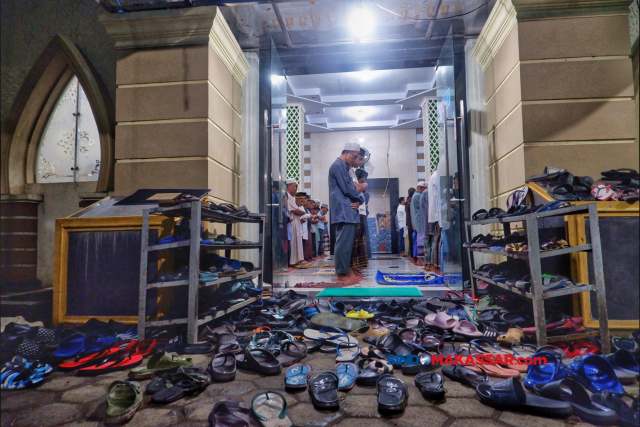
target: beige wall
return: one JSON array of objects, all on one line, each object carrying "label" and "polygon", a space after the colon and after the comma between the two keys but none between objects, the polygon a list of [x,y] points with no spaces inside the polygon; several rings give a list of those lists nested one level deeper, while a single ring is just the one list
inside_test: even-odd
[{"label": "beige wall", "polygon": [[211,188],[211,196],[220,201],[238,204],[239,197],[242,94],[241,88],[211,46],[202,45],[126,50],[121,51],[117,62],[116,143],[116,164],[115,195],[126,195],[140,188]]},{"label": "beige wall", "polygon": [[486,67],[484,77],[487,112],[487,136],[489,148],[490,194],[494,204],[503,207],[507,194],[524,184],[526,177],[542,173],[545,166],[566,168],[575,175],[588,175],[597,180],[603,170],[626,167],[638,169],[639,158],[637,104],[630,51],[628,19],[625,14],[617,15],[519,21],[513,26],[502,44]]},{"label": "beige wall", "polygon": [[[410,129],[406,130],[375,130],[316,133],[311,134],[311,157],[313,198],[318,198],[324,203],[329,200],[328,183],[328,171],[331,165],[340,154],[346,142],[356,142],[370,151],[372,160],[365,166],[370,178],[399,178],[399,195],[405,195],[408,188],[415,187],[417,182],[416,151],[416,129]],[[389,161],[387,166],[387,152],[389,156]]]}]

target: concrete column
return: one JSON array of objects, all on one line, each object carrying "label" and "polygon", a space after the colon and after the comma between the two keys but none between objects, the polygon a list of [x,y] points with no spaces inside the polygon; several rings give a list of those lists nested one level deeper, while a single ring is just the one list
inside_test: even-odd
[{"label": "concrete column", "polygon": [[545,166],[565,167],[575,175],[588,175],[598,180],[601,171],[623,167],[638,169],[638,121],[635,109],[629,30],[629,1],[613,0],[588,1],[550,0],[499,0],[493,9],[473,50],[473,54],[484,70],[484,98],[486,106],[490,197],[494,206],[504,207],[508,196],[513,190],[525,184],[525,177],[542,173]]},{"label": "concrete column", "polygon": [[210,188],[214,201],[238,204],[240,200],[242,125],[242,85],[249,64],[222,15],[217,7],[197,7],[188,9],[173,9],[143,12],[103,15],[100,20],[116,43],[118,51],[116,76],[117,90],[116,94],[115,195],[127,195],[141,188]]},{"label": "concrete column", "polygon": [[287,104],[287,125],[286,132],[285,171],[285,179],[290,178],[295,178],[299,184],[299,190],[304,192],[304,121],[305,109],[303,104],[294,103],[292,104]]}]

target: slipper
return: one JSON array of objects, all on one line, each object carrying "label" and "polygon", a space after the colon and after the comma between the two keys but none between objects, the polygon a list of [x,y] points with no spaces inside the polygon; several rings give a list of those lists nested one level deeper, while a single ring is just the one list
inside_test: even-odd
[{"label": "slipper", "polygon": [[519,328],[509,328],[506,334],[498,336],[497,341],[502,344],[506,344],[510,345],[517,341],[521,341],[524,337],[523,330]]},{"label": "slipper", "polygon": [[176,353],[181,355],[186,354],[208,354],[214,352],[214,345],[210,343],[187,344],[182,336],[179,335],[174,338],[165,344],[163,350],[167,352]]},{"label": "slipper", "polygon": [[376,391],[379,411],[386,411],[401,412],[407,407],[409,391],[406,383],[399,378],[389,374],[384,374],[377,379],[376,386]]},{"label": "slipper", "polygon": [[287,416],[287,403],[285,398],[279,393],[275,391],[267,391],[256,394],[253,398],[251,404],[251,410],[253,414],[262,427],[288,427],[292,426],[291,422]]},{"label": "slipper", "polygon": [[300,342],[294,341],[285,341],[281,347],[280,354],[276,358],[280,363],[282,367],[290,366],[296,363],[306,357],[307,353],[307,347]]},{"label": "slipper", "polygon": [[477,211],[472,215],[472,220],[477,221],[487,219],[488,215],[488,213],[485,209],[481,209]]},{"label": "slipper", "polygon": [[209,363],[208,368],[208,372],[212,379],[213,380],[219,382],[233,381],[236,377],[236,354],[231,352],[227,352],[225,353],[219,353],[214,356]]},{"label": "slipper", "polygon": [[311,367],[308,365],[293,365],[286,371],[285,378],[285,387],[295,389],[303,389],[307,387],[307,382],[311,374]]},{"label": "slipper", "polygon": [[473,323],[467,320],[461,320],[452,330],[453,332],[468,338],[482,337],[483,335]]},{"label": "slipper", "polygon": [[304,338],[302,342],[307,348],[307,353],[313,353],[317,351],[322,347],[323,343],[322,341]]},{"label": "slipper", "polygon": [[171,374],[167,377],[169,387],[163,389],[158,391],[151,396],[151,401],[160,404],[167,404],[178,400],[183,397],[200,393],[206,389],[209,385],[211,380],[209,375],[201,371],[201,373],[196,373],[178,372]]},{"label": "slipper", "polygon": [[133,379],[146,379],[151,378],[156,375],[156,373],[173,369],[179,367],[190,366],[194,363],[191,358],[184,358],[172,353],[162,352],[157,352],[148,359],[146,366],[140,366],[133,369],[129,372],[128,376]]},{"label": "slipper", "polygon": [[395,334],[399,336],[402,340],[404,342],[408,344],[411,343],[415,343],[419,336],[419,334],[415,329],[411,328],[403,328],[396,331]]},{"label": "slipper", "polygon": [[78,376],[94,376],[135,368],[141,364],[144,356],[131,351],[123,351],[114,353],[100,361],[99,363],[79,369],[77,373]]},{"label": "slipper", "polygon": [[372,346],[367,346],[369,347],[364,347],[361,351],[361,355],[363,358],[372,359],[378,358],[379,359],[385,359],[386,357],[389,353],[383,351],[379,349]]},{"label": "slipper", "polygon": [[214,406],[208,418],[209,424],[210,427],[249,427],[251,423],[250,411],[248,405],[235,399],[224,399],[217,402]]},{"label": "slipper", "polygon": [[482,366],[478,366],[479,370],[482,375],[478,375],[475,371],[468,369],[471,365],[448,365],[442,367],[441,371],[443,375],[452,380],[458,382],[475,389],[481,384],[489,383],[489,380],[485,370]]},{"label": "slipper", "polygon": [[425,317],[425,324],[436,326],[442,329],[448,330],[449,329],[453,329],[459,323],[455,319],[443,312],[427,314]]},{"label": "slipper", "polygon": [[107,393],[107,408],[104,420],[105,424],[122,423],[131,419],[141,405],[143,398],[139,383],[132,381],[115,381],[110,384]]},{"label": "slipper", "polygon": [[562,402],[526,393],[518,378],[511,378],[498,382],[480,384],[476,390],[476,392],[482,403],[495,408],[503,410],[505,409],[557,418],[562,418],[570,416],[572,412],[572,408],[570,404],[566,402]]},{"label": "slipper", "polygon": [[375,314],[372,314],[362,309],[358,310],[360,311],[349,311],[346,315],[346,317],[350,318],[359,319],[364,319],[373,318]]},{"label": "slipper", "polygon": [[84,351],[91,350],[97,351],[107,347],[111,347],[115,342],[115,337],[106,335],[92,335],[86,336],[79,334],[73,334],[60,343],[57,350],[51,355],[54,357],[64,359],[74,357],[78,354]]},{"label": "slipper", "polygon": [[431,332],[423,332],[418,339],[418,343],[427,350],[435,351],[442,345],[444,341],[442,336],[438,334]]},{"label": "slipper", "polygon": [[566,169],[562,169],[546,166],[542,175],[535,175],[527,178],[525,182],[533,182],[548,181],[556,178],[567,171]]},{"label": "slipper", "polygon": [[618,418],[615,411],[593,402],[584,387],[579,383],[571,379],[565,379],[545,384],[535,384],[534,391],[540,396],[569,403],[572,407],[573,413],[577,415],[584,421],[592,424],[601,425],[614,425]]},{"label": "slipper", "polygon": [[[637,427],[640,423],[640,414],[638,397],[626,393],[623,395],[618,395],[606,390],[599,393],[593,394],[591,398],[593,402],[614,411],[618,418],[617,423],[622,426],[631,427]],[[629,407],[622,397],[628,397],[632,399],[632,407]]]},{"label": "slipper", "polygon": [[339,407],[339,397],[338,392],[339,378],[334,372],[324,372],[309,380],[308,385],[308,390],[312,403],[316,409],[335,409]]},{"label": "slipper", "polygon": [[236,359],[237,367],[269,375],[276,375],[281,372],[282,366],[276,357],[268,351],[260,348],[251,349],[247,348],[244,353],[236,355]]},{"label": "slipper", "polygon": [[348,335],[340,329],[332,326],[324,326],[320,330],[310,329],[306,329],[303,333],[306,338],[320,341],[324,344],[336,346],[342,343],[357,344],[358,340],[354,337]]},{"label": "slipper", "polygon": [[446,391],[443,386],[444,382],[444,378],[441,373],[433,372],[424,372],[417,375],[414,380],[414,384],[426,399],[440,400],[444,398]]},{"label": "slipper", "polygon": [[386,360],[362,359],[358,362],[358,375],[355,382],[359,385],[375,385],[379,377],[385,374],[392,373],[393,371],[393,366],[389,364]]},{"label": "slipper", "polygon": [[359,356],[360,352],[360,348],[358,344],[342,343],[337,346],[336,351],[337,353],[336,362],[352,362]]},{"label": "slipper", "polygon": [[406,356],[413,353],[413,348],[405,343],[398,335],[394,334],[390,334],[385,336],[378,340],[377,347],[385,352],[394,354],[399,355]]},{"label": "slipper", "polygon": [[389,329],[382,327],[375,328],[371,326],[365,326],[347,334],[348,335],[358,338],[372,337],[377,339],[392,332]]},{"label": "slipper", "polygon": [[0,372],[1,390],[16,390],[36,386],[44,381],[44,376],[35,373],[34,369],[30,369],[25,366],[9,362],[5,364]]},{"label": "slipper", "polygon": [[588,355],[586,356],[580,356],[579,359],[570,364],[568,368],[569,374],[572,378],[584,385],[588,389],[594,393],[601,392],[607,390],[615,393],[622,394],[626,392],[617,378],[612,366],[604,357],[596,355]]},{"label": "slipper", "polygon": [[637,376],[640,374],[640,368],[638,363],[631,353],[627,350],[622,349],[615,352],[615,353],[604,356],[611,364],[614,369],[618,369],[629,372]]},{"label": "slipper", "polygon": [[546,364],[531,364],[527,372],[524,382],[525,387],[532,389],[534,388],[536,384],[546,384],[566,378],[568,374],[567,370],[558,358],[556,354],[545,351],[539,351],[532,356],[535,358],[546,358]]},{"label": "slipper", "polygon": [[344,391],[352,389],[356,383],[356,379],[358,375],[358,369],[356,365],[352,363],[337,363],[336,366],[336,373],[339,380],[338,387],[339,391]]},{"label": "slipper", "polygon": [[356,319],[352,319],[333,313],[319,313],[309,319],[313,325],[320,328],[328,326],[341,329],[341,330],[349,332],[359,329],[367,325],[364,321]]}]

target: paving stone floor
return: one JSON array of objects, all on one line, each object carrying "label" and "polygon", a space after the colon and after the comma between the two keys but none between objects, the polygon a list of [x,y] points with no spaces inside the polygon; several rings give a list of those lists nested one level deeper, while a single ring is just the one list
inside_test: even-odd
[{"label": "paving stone floor", "polygon": [[[316,411],[312,405],[306,390],[295,393],[284,392],[284,372],[278,376],[267,377],[249,371],[239,370],[235,381],[226,383],[214,383],[199,396],[188,397],[164,406],[151,404],[149,396],[145,395],[143,404],[127,427],[155,427],[170,426],[183,427],[208,426],[207,418],[214,404],[224,397],[234,397],[249,404],[256,392],[270,390],[280,391],[286,398],[288,405],[288,415],[294,426],[381,427],[385,426],[408,427],[461,427],[465,426],[474,427],[508,426],[519,427],[550,427],[566,425],[586,425],[575,416],[563,421],[493,409],[480,403],[475,396],[475,391],[458,383],[446,380],[445,385],[447,392],[446,399],[440,402],[425,400],[414,386],[413,377],[395,373],[409,385],[409,400],[407,409],[402,414],[390,417],[382,417],[378,412],[374,387],[364,387],[356,386],[348,392],[340,392],[340,409],[336,411]],[[126,378],[127,371],[92,378],[76,376],[72,373],[53,372],[37,389],[0,392],[1,427],[44,427],[55,426],[92,427],[103,426],[101,419],[106,407],[105,392],[112,381]],[[312,366],[315,373],[334,368],[335,364],[331,356],[319,353],[308,355],[303,362]],[[206,367],[209,357],[194,355],[194,361],[197,366]],[[143,390],[151,380],[141,381]],[[638,393],[637,383],[629,392]]]}]

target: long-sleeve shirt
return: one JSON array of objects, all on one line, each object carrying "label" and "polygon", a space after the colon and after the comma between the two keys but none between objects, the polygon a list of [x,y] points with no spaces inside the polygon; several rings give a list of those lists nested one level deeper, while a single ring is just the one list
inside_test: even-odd
[{"label": "long-sleeve shirt", "polygon": [[358,211],[351,208],[351,204],[357,202],[364,203],[364,196],[358,193],[350,176],[347,164],[339,158],[332,164],[329,170],[329,176],[328,180],[330,200],[332,213],[331,220],[331,224],[344,223],[349,223],[356,224],[360,222]]},{"label": "long-sleeve shirt", "polygon": [[398,205],[397,212],[397,220],[398,224],[397,225],[398,229],[402,229],[406,227],[406,220],[405,205]]},{"label": "long-sleeve shirt", "polygon": [[411,210],[411,217],[413,229],[419,233],[424,233],[424,225],[421,219],[420,210],[420,206],[421,192],[416,190],[412,198],[410,210]]}]

